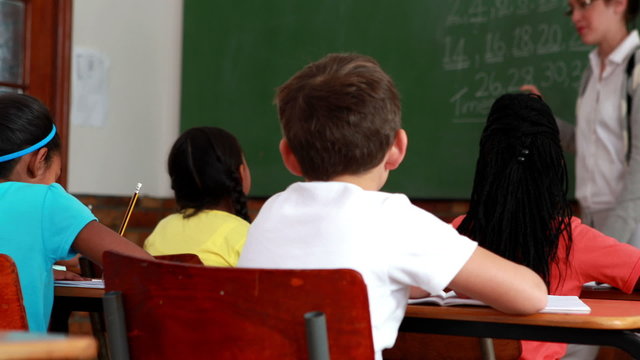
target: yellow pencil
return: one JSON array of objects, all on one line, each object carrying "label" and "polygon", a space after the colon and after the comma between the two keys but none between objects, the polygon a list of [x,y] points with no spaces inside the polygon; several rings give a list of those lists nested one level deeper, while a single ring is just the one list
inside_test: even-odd
[{"label": "yellow pencil", "polygon": [[130,217],[136,202],[139,195],[139,192],[142,185],[141,183],[137,183],[137,185],[134,193],[131,198],[126,211],[125,216],[121,224],[120,228],[118,232],[121,236],[123,236]]}]

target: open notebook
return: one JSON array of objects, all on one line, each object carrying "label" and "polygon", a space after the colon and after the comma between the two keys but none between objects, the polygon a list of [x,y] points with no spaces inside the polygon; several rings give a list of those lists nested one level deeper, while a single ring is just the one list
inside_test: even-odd
[{"label": "open notebook", "polygon": [[95,288],[104,288],[104,281],[101,279],[93,279],[85,281],[63,280],[55,280],[54,283],[57,286],[72,287]]},{"label": "open notebook", "polygon": [[[581,299],[576,296],[564,296],[548,295],[548,305],[539,313],[559,313],[582,314],[589,314],[591,310],[589,306],[584,303]],[[462,305],[487,306],[486,304],[478,300],[458,297],[454,291],[450,291],[448,292],[441,292],[441,294],[424,298],[413,299],[409,299],[409,304],[431,304],[443,306]]]}]

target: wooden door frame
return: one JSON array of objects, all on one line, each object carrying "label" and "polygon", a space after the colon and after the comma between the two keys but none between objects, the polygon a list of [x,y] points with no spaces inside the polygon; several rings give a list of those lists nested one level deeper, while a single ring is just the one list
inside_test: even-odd
[{"label": "wooden door frame", "polygon": [[26,19],[25,63],[24,86],[25,92],[40,99],[50,110],[55,121],[62,144],[61,152],[62,160],[62,171],[58,182],[65,186],[67,181],[70,99],[72,30],[72,0],[26,0]]},{"label": "wooden door frame", "polygon": [[0,83],[0,85],[9,87],[36,97],[48,107],[55,121],[61,141],[62,170],[58,182],[65,186],[67,181],[70,101],[72,30],[72,10],[73,0],[20,0],[25,6],[23,75],[19,82],[13,83]]}]

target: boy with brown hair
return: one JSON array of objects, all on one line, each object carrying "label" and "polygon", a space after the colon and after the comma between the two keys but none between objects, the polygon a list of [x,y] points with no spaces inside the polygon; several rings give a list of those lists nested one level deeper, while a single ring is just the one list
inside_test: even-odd
[{"label": "boy with brown hair", "polygon": [[410,291],[416,296],[421,292],[438,293],[446,287],[480,300],[502,311],[517,314],[533,314],[546,306],[547,290],[542,280],[531,270],[504,259],[480,247],[431,214],[411,204],[405,195],[380,192],[390,171],[398,167],[406,153],[407,135],[401,128],[401,113],[399,96],[391,79],[373,58],[355,54],[331,54],[316,62],[309,64],[278,89],[276,100],[284,136],[280,144],[280,151],[285,165],[293,174],[304,177],[306,181],[293,184],[267,201],[251,226],[238,266],[268,268],[351,268],[361,272],[368,289],[374,344],[377,358],[381,358],[381,350],[392,346],[405,310]]}]

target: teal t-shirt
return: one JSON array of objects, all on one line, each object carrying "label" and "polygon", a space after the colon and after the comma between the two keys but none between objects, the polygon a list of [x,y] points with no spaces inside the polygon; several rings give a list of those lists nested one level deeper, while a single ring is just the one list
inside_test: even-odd
[{"label": "teal t-shirt", "polygon": [[55,261],[72,258],[76,254],[71,247],[78,233],[91,221],[96,220],[91,211],[73,196],[68,193],[58,184],[45,185],[16,182],[0,182],[0,253],[7,254],[13,259],[17,266],[30,331],[43,332],[47,330],[53,302],[53,281],[52,266]]}]

